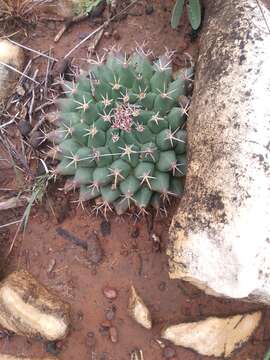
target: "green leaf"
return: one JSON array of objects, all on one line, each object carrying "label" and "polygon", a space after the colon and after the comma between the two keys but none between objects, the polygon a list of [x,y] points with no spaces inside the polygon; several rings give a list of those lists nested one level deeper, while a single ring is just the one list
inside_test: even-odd
[{"label": "green leaf", "polygon": [[200,0],[189,0],[188,11],[188,15],[189,21],[193,29],[196,30],[198,29],[201,23],[201,7]]},{"label": "green leaf", "polygon": [[171,25],[173,29],[176,29],[179,24],[180,18],[182,16],[185,0],[176,0],[176,1],[172,14],[171,21]]}]

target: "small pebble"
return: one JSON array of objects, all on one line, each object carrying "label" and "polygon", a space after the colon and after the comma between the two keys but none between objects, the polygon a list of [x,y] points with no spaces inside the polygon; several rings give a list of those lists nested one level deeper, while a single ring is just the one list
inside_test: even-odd
[{"label": "small pebble", "polygon": [[16,93],[20,96],[24,96],[25,94],[25,90],[23,86],[22,85],[18,85],[16,89]]},{"label": "small pebble", "polygon": [[84,316],[83,312],[80,310],[77,312],[77,320],[81,321],[82,319],[83,321]]},{"label": "small pebble", "polygon": [[55,64],[54,68],[53,77],[56,77],[60,75],[64,75],[65,73],[68,69],[70,65],[72,58],[67,58],[65,59],[59,59],[59,61]]},{"label": "small pebble", "polygon": [[92,232],[88,238],[87,239],[87,257],[90,262],[95,265],[98,265],[102,260],[104,253],[99,238],[95,232]]},{"label": "small pebble", "polygon": [[99,357],[99,360],[108,360],[109,358],[109,357],[108,353],[101,353]]},{"label": "small pebble", "polygon": [[117,329],[113,326],[111,328],[110,326],[109,332],[110,338],[113,343],[117,343],[118,341],[118,333]]},{"label": "small pebble", "polygon": [[92,332],[88,332],[86,337],[85,342],[86,346],[90,349],[94,347],[96,343],[95,334]]},{"label": "small pebble", "polygon": [[50,272],[52,273],[48,273],[48,275],[47,275],[49,279],[55,279],[56,275],[55,272]]},{"label": "small pebble", "polygon": [[112,321],[115,317],[116,309],[115,305],[113,305],[105,311],[105,316],[107,320]]},{"label": "small pebble", "polygon": [[47,272],[48,273],[52,272],[52,271],[54,268],[56,264],[56,260],[55,259],[51,259],[48,265]]},{"label": "small pebble", "polygon": [[100,225],[100,229],[102,236],[106,236],[111,234],[111,225],[109,221],[103,220],[105,221],[102,221]]},{"label": "small pebble", "polygon": [[111,31],[107,31],[104,33],[104,37],[108,39],[112,36],[112,32]]},{"label": "small pebble", "polygon": [[114,30],[112,34],[114,39],[118,41],[119,39],[120,41],[121,37],[118,31],[116,30]]},{"label": "small pebble", "polygon": [[79,38],[81,40],[83,40],[88,34],[88,32],[82,32],[84,33],[80,33]]},{"label": "small pebble", "polygon": [[64,341],[60,340],[56,342],[56,346],[58,350],[59,348],[60,352],[63,348],[64,346]]},{"label": "small pebble", "polygon": [[46,352],[47,352],[55,356],[59,354],[61,350],[57,345],[57,343],[55,342],[48,342],[46,345]]},{"label": "small pebble", "polygon": [[0,339],[7,339],[12,336],[12,333],[7,330],[0,330]]},{"label": "small pebble", "polygon": [[161,281],[158,287],[160,291],[165,291],[166,287],[166,282],[165,281]]},{"label": "small pebble", "polygon": [[138,238],[138,237],[140,233],[139,228],[136,227],[132,232],[131,235],[132,238]]},{"label": "small pebble", "polygon": [[145,11],[146,15],[150,15],[154,12],[154,8],[152,4],[147,4],[145,8]]},{"label": "small pebble", "polygon": [[173,358],[176,354],[176,352],[173,348],[169,347],[165,347],[163,350],[163,355],[165,359],[169,359]]},{"label": "small pebble", "polygon": [[117,295],[117,290],[113,289],[115,288],[106,287],[103,289],[103,293],[106,298],[112,300],[116,299],[118,294]]},{"label": "small pebble", "polygon": [[55,30],[56,26],[55,22],[53,21],[48,21],[47,24],[48,29],[53,30]]},{"label": "small pebble", "polygon": [[96,267],[92,267],[91,271],[91,275],[95,276],[96,274],[97,276],[97,268]]},{"label": "small pebble", "polygon": [[99,334],[100,332],[101,336],[105,336],[104,337],[109,335],[110,324],[107,325],[106,323],[102,323],[99,328]]},{"label": "small pebble", "polygon": [[18,123],[18,127],[20,132],[23,136],[26,136],[31,132],[32,128],[32,127],[29,122],[30,121],[22,120]]}]

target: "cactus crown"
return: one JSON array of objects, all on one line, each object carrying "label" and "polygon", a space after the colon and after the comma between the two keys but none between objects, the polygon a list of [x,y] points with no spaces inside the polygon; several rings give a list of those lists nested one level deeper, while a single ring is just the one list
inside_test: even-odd
[{"label": "cactus crown", "polygon": [[77,82],[62,81],[66,97],[59,100],[61,109],[58,129],[48,134],[48,138],[54,142],[53,156],[60,160],[55,172],[69,177],[67,188],[80,188],[80,202],[96,198],[102,199],[97,208],[110,209],[114,208],[118,214],[122,214],[131,207],[136,206],[143,212],[150,204],[158,209],[163,201],[167,200],[169,196],[179,196],[183,190],[182,180],[186,170],[186,132],[183,128],[186,116],[185,110],[179,105],[179,97],[186,94],[187,79],[191,77],[192,69],[185,69],[173,81],[171,56],[168,52],[152,64],[144,52],[138,50],[129,58],[120,52],[112,50],[107,57],[105,62],[103,58],[92,62],[87,76],[80,76]]}]

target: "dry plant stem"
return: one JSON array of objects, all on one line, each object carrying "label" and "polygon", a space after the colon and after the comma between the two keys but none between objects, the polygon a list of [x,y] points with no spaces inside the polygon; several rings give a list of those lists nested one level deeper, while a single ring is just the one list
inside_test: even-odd
[{"label": "dry plant stem", "polygon": [[16,196],[16,197],[11,198],[7,200],[1,201],[0,204],[0,211],[2,210],[6,210],[20,207],[24,206],[29,200],[30,199],[24,196],[19,197],[17,196]]},{"label": "dry plant stem", "polygon": [[22,171],[25,171],[29,177],[30,176],[32,179],[34,176],[30,168],[29,167],[27,162],[25,158],[23,158],[21,154],[17,151],[15,147],[9,139],[5,135],[5,137],[0,135],[0,143],[2,143],[2,144],[13,160],[15,164],[18,163],[23,167],[21,168],[18,166],[16,167]]},{"label": "dry plant stem", "polygon": [[19,32],[20,34],[20,30],[17,31],[9,35],[1,36],[0,39],[8,39],[18,34]]},{"label": "dry plant stem", "polygon": [[18,221],[12,221],[14,222],[7,223],[3,225],[0,225],[0,229],[3,228],[17,224],[21,222],[21,220],[16,220]]},{"label": "dry plant stem", "polygon": [[10,39],[7,40],[14,44],[24,49],[34,53],[40,56],[44,57],[53,61],[58,62],[58,59],[57,59],[46,54],[36,50],[28,47],[19,43],[16,42]]},{"label": "dry plant stem", "polygon": [[17,117],[19,113],[17,113],[13,118],[6,123],[5,123],[1,125],[0,126],[0,132],[2,130],[7,126],[15,122],[15,118]]},{"label": "dry plant stem", "polygon": [[[45,80],[44,91],[44,95],[46,99],[48,92],[48,76],[51,69],[51,63],[49,58],[48,60],[46,70]],[[51,54],[51,49],[50,47],[49,54],[50,56]]]},{"label": "dry plant stem", "polygon": [[55,102],[51,101],[48,101],[42,104],[36,108],[35,107],[34,113],[38,112],[39,111],[40,111],[46,107],[50,106]]},{"label": "dry plant stem", "polygon": [[46,118],[47,117],[43,116],[41,118],[36,124],[33,128],[30,133],[30,135],[34,133],[34,132],[40,128],[40,127],[44,122]]},{"label": "dry plant stem", "polygon": [[66,54],[64,58],[65,59],[68,57],[85,42],[95,35],[96,34],[101,30],[107,26],[108,24],[119,16],[123,14],[136,3],[138,2],[138,0],[134,0],[124,9],[117,14],[115,15],[91,33],[89,34],[81,41]]},{"label": "dry plant stem", "polygon": [[65,55],[64,59],[68,58],[71,54],[81,46],[84,42],[88,40],[96,34],[101,30],[104,28],[104,24],[103,24],[94,31],[87,36],[79,43],[74,47]]},{"label": "dry plant stem", "polygon": [[87,14],[83,14],[71,18],[71,19],[66,20],[65,24],[63,26],[55,37],[54,40],[54,42],[58,42],[63,35],[65,31],[67,31],[72,25],[84,20],[88,18],[89,15]]},{"label": "dry plant stem", "polygon": [[[9,257],[12,251],[18,235],[22,227],[23,223],[23,216],[22,218],[19,222],[17,228],[17,229],[14,236],[8,251],[6,256],[6,260]],[[0,269],[1,270],[3,269],[4,265],[5,264],[3,264]]]},{"label": "dry plant stem", "polygon": [[256,2],[258,6],[260,9],[262,15],[264,19],[264,21],[268,31],[268,34],[270,34],[270,25],[268,24],[268,20],[267,20],[261,5],[259,1],[257,0],[256,1]]},{"label": "dry plant stem", "polygon": [[[27,163],[29,163],[29,159],[27,159],[27,155],[26,157],[24,142],[25,143],[21,136],[20,135],[21,150],[21,152],[26,160],[27,160]],[[29,146],[28,143],[27,145]]]},{"label": "dry plant stem", "polygon": [[0,63],[1,65],[6,67],[11,70],[19,74],[28,79],[32,81],[38,85],[40,85],[39,82],[38,82],[34,79],[29,76],[18,70],[12,66],[7,64],[0,61]]},{"label": "dry plant stem", "polygon": [[21,77],[18,82],[18,85],[22,84],[25,78],[24,79],[24,74],[27,74],[31,67],[32,63],[32,59],[30,59],[27,64],[23,72],[23,76],[22,74]]},{"label": "dry plant stem", "polygon": [[33,88],[32,92],[31,101],[28,113],[29,119],[30,124],[32,124],[32,116],[33,110],[35,99],[35,91]]},{"label": "dry plant stem", "polygon": [[96,36],[93,42],[89,48],[88,46],[88,52],[90,56],[91,56],[93,52],[94,52],[98,45],[101,40],[105,30],[104,31],[104,27]]}]

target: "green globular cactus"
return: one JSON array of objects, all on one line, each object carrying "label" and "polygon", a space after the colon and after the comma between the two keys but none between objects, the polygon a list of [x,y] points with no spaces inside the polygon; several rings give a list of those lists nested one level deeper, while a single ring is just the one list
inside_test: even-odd
[{"label": "green globular cactus", "polygon": [[150,205],[157,209],[170,196],[179,197],[183,191],[183,179],[186,169],[186,132],[185,128],[186,112],[180,105],[179,98],[186,95],[187,84],[191,77],[192,71],[188,68],[173,79],[171,54],[167,53],[152,64],[143,50],[138,50],[129,58],[120,52],[113,50],[107,54],[107,58],[92,62],[87,76],[80,76],[77,82],[60,81],[67,97],[60,99],[59,127],[46,137],[54,143],[54,148],[50,150],[60,162],[55,170],[56,174],[68,176],[68,188],[79,188],[81,202],[98,198],[99,209],[115,209],[118,214],[122,214],[131,207],[136,207],[143,212]]}]

